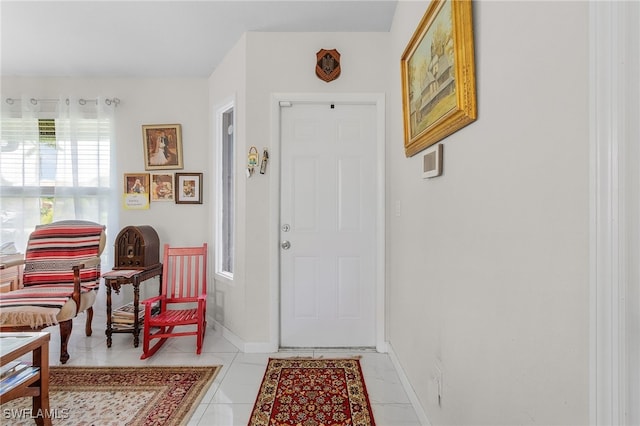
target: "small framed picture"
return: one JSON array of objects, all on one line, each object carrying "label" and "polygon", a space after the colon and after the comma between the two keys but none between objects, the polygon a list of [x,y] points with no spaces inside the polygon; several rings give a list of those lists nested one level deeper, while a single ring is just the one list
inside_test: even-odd
[{"label": "small framed picture", "polygon": [[125,185],[124,189],[125,193],[130,194],[148,194],[149,184],[149,173],[138,173],[134,174],[132,173],[130,174],[124,174],[125,178],[124,181]]},{"label": "small framed picture", "polygon": [[130,174],[124,174],[124,207],[127,209],[149,209],[149,189],[150,177],[148,173],[132,173]]},{"label": "small framed picture", "polygon": [[145,170],[183,169],[183,162],[181,128],[181,124],[168,124],[164,125],[142,125],[144,158],[145,162]]},{"label": "small framed picture", "polygon": [[203,173],[175,173],[175,200],[176,204],[202,204],[202,194],[203,192],[202,185]]},{"label": "small framed picture", "polygon": [[150,197],[152,202],[170,201],[173,202],[175,198],[174,187],[174,175],[171,173],[151,173],[151,188]]}]

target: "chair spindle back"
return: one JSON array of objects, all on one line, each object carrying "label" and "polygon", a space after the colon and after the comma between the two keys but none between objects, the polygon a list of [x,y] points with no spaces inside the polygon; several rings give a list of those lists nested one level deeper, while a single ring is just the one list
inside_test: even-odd
[{"label": "chair spindle back", "polygon": [[206,295],[207,285],[206,269],[207,263],[207,244],[205,243],[200,247],[170,247],[165,243],[163,266],[163,279],[162,283],[163,289],[162,293],[166,295],[169,299],[186,298],[196,298],[201,295]]}]

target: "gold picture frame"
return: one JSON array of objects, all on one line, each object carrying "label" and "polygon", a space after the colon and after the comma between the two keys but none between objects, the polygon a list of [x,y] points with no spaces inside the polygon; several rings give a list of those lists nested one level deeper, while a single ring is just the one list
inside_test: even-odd
[{"label": "gold picture frame", "polygon": [[202,198],[203,190],[203,173],[175,173],[175,204],[202,204],[203,202]]},{"label": "gold picture frame", "polygon": [[149,181],[150,177],[148,173],[124,173],[124,192],[128,194],[149,194]]},{"label": "gold picture frame", "polygon": [[145,170],[183,169],[182,137],[180,124],[163,124],[159,125],[142,125],[144,158],[145,164]]},{"label": "gold picture frame", "polygon": [[414,33],[401,58],[402,95],[405,156],[410,157],[475,121],[477,117],[472,8],[472,0],[433,0],[429,5],[426,12]]},{"label": "gold picture frame", "polygon": [[149,209],[149,193],[150,177],[149,173],[124,173],[124,182],[123,205],[125,209],[136,210],[145,209]]},{"label": "gold picture frame", "polygon": [[174,182],[174,177],[173,173],[151,173],[151,186],[150,197],[152,202],[171,201],[172,203],[175,199]]}]

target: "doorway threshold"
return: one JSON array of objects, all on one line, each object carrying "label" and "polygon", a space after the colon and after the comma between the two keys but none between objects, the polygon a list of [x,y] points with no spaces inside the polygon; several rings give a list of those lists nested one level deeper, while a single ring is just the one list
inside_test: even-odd
[{"label": "doorway threshold", "polygon": [[341,352],[339,353],[352,352],[377,353],[376,348],[374,347],[280,347],[278,352],[304,352],[308,351],[319,352]]}]

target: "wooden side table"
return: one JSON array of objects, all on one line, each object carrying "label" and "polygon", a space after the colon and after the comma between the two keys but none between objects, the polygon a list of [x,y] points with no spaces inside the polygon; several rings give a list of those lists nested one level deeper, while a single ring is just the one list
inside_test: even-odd
[{"label": "wooden side table", "polygon": [[[49,404],[49,357],[48,346],[51,335],[47,332],[17,332],[0,334],[0,365],[3,366],[32,351],[32,367],[26,367],[31,370],[24,375],[29,378],[9,386],[0,394],[0,402],[3,403],[19,397],[29,396],[33,397],[31,415],[35,417],[35,424],[51,426],[51,412]],[[11,380],[10,376],[5,380]]]},{"label": "wooden side table", "polygon": [[[141,327],[139,319],[139,287],[141,283],[151,278],[159,276],[159,283],[158,294],[160,294],[162,286],[162,263],[134,270],[121,270],[115,269],[102,275],[105,281],[107,301],[106,300],[107,327],[105,332],[107,337],[107,347],[112,347],[112,333],[132,333],[134,337],[134,347],[138,347],[139,343],[139,334]],[[112,304],[111,291],[114,290],[118,295],[122,285],[133,284],[134,295],[133,306],[134,310],[133,315],[133,323],[130,328],[122,329],[114,329],[112,321]]]}]

